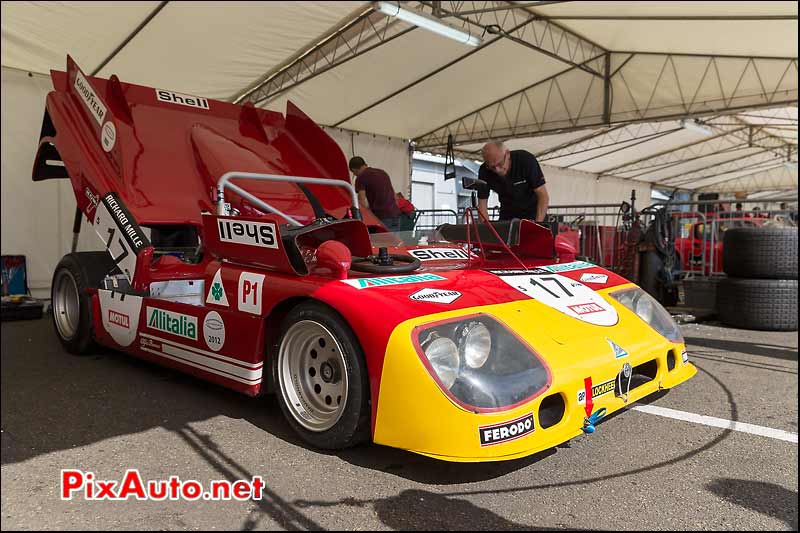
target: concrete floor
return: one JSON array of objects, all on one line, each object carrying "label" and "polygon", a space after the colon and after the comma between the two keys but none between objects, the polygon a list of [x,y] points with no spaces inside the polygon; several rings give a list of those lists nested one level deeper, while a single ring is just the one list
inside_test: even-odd
[{"label": "concrete floor", "polygon": [[[2,323],[2,529],[553,529],[733,529],[785,530],[798,528],[798,444],[629,410],[601,422],[595,435],[579,437],[557,449],[518,461],[486,464],[451,464],[371,444],[332,455],[309,449],[297,439],[281,415],[274,397],[252,400],[200,381],[111,351],[91,357],[73,357],[63,352],[48,318],[39,321]],[[684,332],[698,376],[650,404],[798,433],[798,333],[749,332],[710,325],[686,325]],[[259,474],[267,481],[266,498],[258,502],[136,502],[62,501],[59,496],[59,472],[63,467],[93,471],[97,479],[120,479],[127,468],[138,468],[145,479],[167,479],[171,474],[205,483],[217,479],[246,479]]]}]

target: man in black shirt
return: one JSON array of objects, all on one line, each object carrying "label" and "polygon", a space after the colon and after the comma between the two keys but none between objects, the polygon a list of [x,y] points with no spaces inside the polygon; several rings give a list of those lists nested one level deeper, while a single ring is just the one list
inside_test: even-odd
[{"label": "man in black shirt", "polygon": [[537,222],[544,221],[549,202],[549,197],[545,184],[545,180],[539,164],[534,155],[524,150],[509,151],[501,142],[492,142],[485,145],[482,150],[484,161],[479,170],[479,179],[486,183],[473,186],[478,194],[478,208],[488,218],[487,207],[490,191],[494,191],[498,194],[500,202],[500,211],[499,220],[509,220],[513,218],[531,219]]}]

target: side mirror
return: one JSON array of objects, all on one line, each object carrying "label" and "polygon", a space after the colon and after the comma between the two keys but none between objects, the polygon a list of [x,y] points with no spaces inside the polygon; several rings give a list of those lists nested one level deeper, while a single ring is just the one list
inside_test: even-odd
[{"label": "side mirror", "polygon": [[462,187],[465,189],[473,189],[479,185],[486,185],[486,182],[477,178],[473,178],[464,176],[462,178]]}]

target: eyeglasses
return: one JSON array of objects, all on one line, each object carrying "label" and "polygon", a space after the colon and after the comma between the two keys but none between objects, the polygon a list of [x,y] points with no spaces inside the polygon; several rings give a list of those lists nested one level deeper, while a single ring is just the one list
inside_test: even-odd
[{"label": "eyeglasses", "polygon": [[505,164],[506,158],[508,157],[509,153],[510,152],[506,152],[503,157],[501,161],[499,163],[493,164],[488,163],[488,161],[485,161],[486,166],[491,170],[502,170]]}]

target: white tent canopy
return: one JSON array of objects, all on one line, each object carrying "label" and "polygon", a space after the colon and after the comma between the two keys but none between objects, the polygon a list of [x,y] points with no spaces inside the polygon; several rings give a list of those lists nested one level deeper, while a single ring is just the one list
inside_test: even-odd
[{"label": "white tent canopy", "polygon": [[[510,146],[528,148],[549,164],[596,174],[697,191],[718,190],[747,192],[797,189],[797,169],[784,163],[797,160],[797,2],[591,2],[401,1],[403,7],[436,16],[483,39],[479,47],[471,47],[375,11],[371,2],[8,2],[2,3],[2,67],[43,73],[63,67],[68,52],[88,71],[106,77],[115,72],[122,80],[232,101],[248,101],[281,111],[289,98],[320,123],[329,126],[413,140],[418,150],[443,153],[450,135],[462,156],[474,156],[487,139],[511,139]],[[699,116],[710,135],[681,127],[680,120]]]}]

